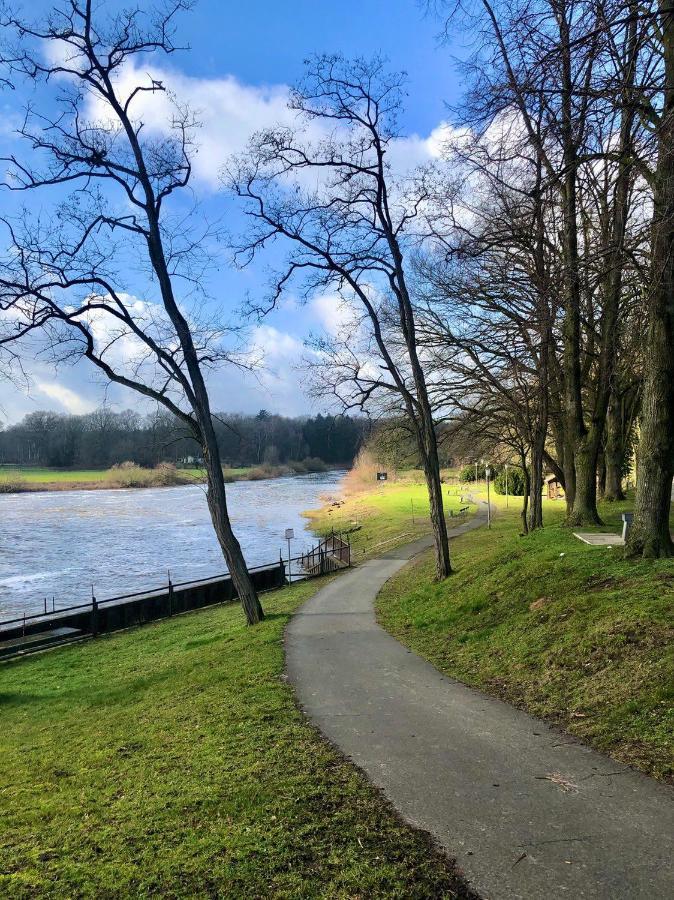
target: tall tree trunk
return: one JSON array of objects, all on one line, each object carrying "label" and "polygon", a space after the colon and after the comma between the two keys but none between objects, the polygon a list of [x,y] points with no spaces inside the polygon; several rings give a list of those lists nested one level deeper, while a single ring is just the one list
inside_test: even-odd
[{"label": "tall tree trunk", "polygon": [[600,449],[598,460],[597,483],[598,494],[600,499],[604,499],[606,493],[607,475],[606,455],[605,450]]},{"label": "tall tree trunk", "polygon": [[664,100],[658,136],[658,159],[653,185],[653,203],[652,246],[647,335],[644,355],[646,362],[638,455],[638,473],[634,523],[628,539],[627,554],[649,557],[668,557],[674,555],[669,523],[674,462],[674,19],[670,0],[660,0],[659,4],[664,63]]},{"label": "tall tree trunk", "polygon": [[587,436],[575,450],[575,491],[572,510],[569,519],[569,524],[573,525],[594,524],[602,524],[597,508],[597,464],[599,448],[596,434]]},{"label": "tall tree trunk", "polygon": [[522,529],[524,534],[528,534],[528,510],[529,498],[531,490],[531,479],[527,463],[526,453],[520,450],[521,465],[524,481],[524,486],[522,503],[522,507],[520,515],[522,523]]},{"label": "tall tree trunk", "polygon": [[623,418],[621,414],[621,399],[614,391],[610,398],[607,420],[606,441],[604,457],[605,461],[605,482],[604,499],[610,502],[625,500],[625,496],[622,485],[622,476],[625,460],[626,439],[623,431],[624,427]]},{"label": "tall tree trunk", "polygon": [[226,492],[218,446],[205,440],[203,444],[204,459],[207,475],[207,502],[214,529],[240,602],[249,625],[257,624],[264,619],[264,614],[246,564],[239,542],[232,529],[226,502]]},{"label": "tall tree trunk", "polygon": [[425,477],[428,491],[430,510],[430,516],[435,544],[436,579],[442,580],[452,573],[448,540],[447,527],[444,513],[441,481],[436,439],[434,432],[427,446],[427,450],[423,457]]},{"label": "tall tree trunk", "polygon": [[529,499],[528,522],[528,532],[543,527],[542,495],[543,497],[543,452],[545,440],[545,432],[539,433],[534,436],[534,442],[531,448],[531,473],[527,471],[526,475]]}]

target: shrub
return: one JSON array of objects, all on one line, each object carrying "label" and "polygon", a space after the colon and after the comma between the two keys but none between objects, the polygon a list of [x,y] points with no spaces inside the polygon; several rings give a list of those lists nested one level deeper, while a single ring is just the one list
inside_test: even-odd
[{"label": "shrub", "polygon": [[327,465],[323,461],[323,460],[317,457],[308,457],[302,460],[307,472],[314,473],[325,472],[327,469]]},{"label": "shrub", "polygon": [[179,481],[176,466],[172,463],[166,462],[162,462],[153,470],[154,480],[158,485],[164,486],[173,485]]},{"label": "shrub", "polygon": [[460,472],[459,477],[461,482],[475,482],[475,473],[476,469],[474,464],[470,464],[463,467]]},{"label": "shrub", "polygon": [[21,492],[27,489],[27,481],[19,472],[0,472],[0,493],[12,493]]},{"label": "shrub", "polygon": [[[525,491],[525,482],[524,475],[521,468],[517,467],[513,467],[508,469],[508,493],[513,496],[523,496]],[[496,493],[506,495],[506,483],[505,470],[500,470],[493,482]]]}]

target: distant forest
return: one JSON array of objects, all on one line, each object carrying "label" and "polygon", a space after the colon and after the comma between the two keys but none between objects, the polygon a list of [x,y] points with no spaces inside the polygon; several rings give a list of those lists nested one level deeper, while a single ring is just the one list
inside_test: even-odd
[{"label": "distant forest", "polygon": [[[0,427],[0,463],[68,468],[104,468],[127,461],[150,467],[164,461],[177,463],[190,457],[200,457],[201,449],[175,418],[165,413],[142,416],[131,410],[116,412],[104,407],[85,415],[72,415],[43,411],[31,412],[17,425]],[[262,410],[254,416],[219,414],[215,423],[223,464],[232,467],[267,464],[272,465],[317,458],[328,464],[351,464],[369,430],[369,422],[363,418],[344,416],[324,416],[288,418]]]}]

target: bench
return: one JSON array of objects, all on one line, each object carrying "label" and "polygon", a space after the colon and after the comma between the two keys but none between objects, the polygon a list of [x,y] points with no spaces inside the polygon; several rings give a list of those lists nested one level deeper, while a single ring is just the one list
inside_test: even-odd
[{"label": "bench", "polygon": [[628,535],[633,523],[634,516],[634,512],[623,512],[621,518],[623,523],[622,536],[623,541],[626,542]]}]

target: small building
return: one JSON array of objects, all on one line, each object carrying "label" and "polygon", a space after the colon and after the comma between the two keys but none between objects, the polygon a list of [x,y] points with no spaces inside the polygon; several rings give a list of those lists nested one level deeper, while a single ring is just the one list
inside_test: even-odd
[{"label": "small building", "polygon": [[544,477],[544,482],[546,486],[547,498],[553,500],[564,498],[564,490],[562,485],[555,474],[549,474]]}]

